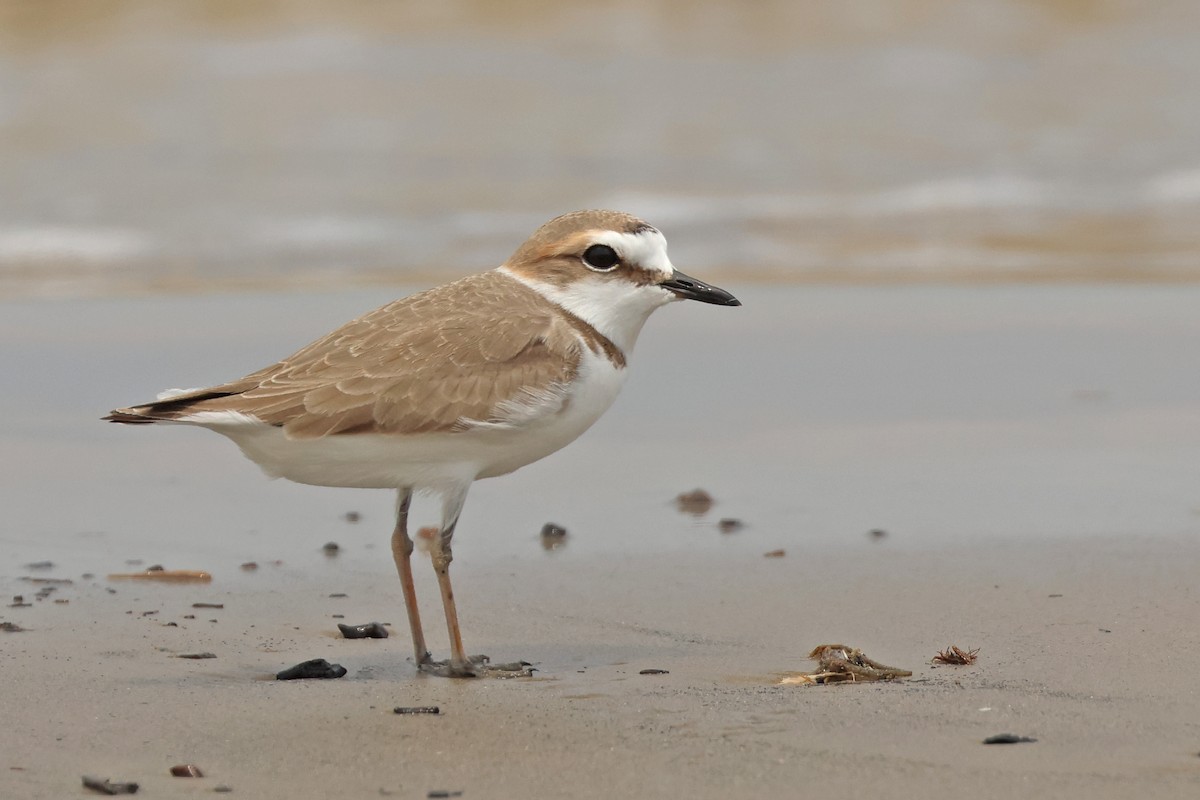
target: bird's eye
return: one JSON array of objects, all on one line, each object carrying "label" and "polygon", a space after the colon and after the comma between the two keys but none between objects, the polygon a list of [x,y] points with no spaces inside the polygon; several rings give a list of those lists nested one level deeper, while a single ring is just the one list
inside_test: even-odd
[{"label": "bird's eye", "polygon": [[612,247],[602,244],[596,244],[587,248],[583,254],[583,260],[586,266],[599,271],[607,271],[616,267],[619,263],[620,259],[617,253]]}]

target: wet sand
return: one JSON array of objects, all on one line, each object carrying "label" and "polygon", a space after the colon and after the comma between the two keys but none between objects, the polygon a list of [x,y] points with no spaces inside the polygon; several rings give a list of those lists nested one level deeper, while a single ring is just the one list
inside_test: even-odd
[{"label": "wet sand", "polygon": [[[222,783],[245,797],[425,795],[443,789],[474,797],[717,797],[852,792],[878,796],[1185,797],[1200,787],[1200,697],[1191,680],[1200,645],[1193,631],[1200,607],[1200,492],[1194,479],[1200,432],[1200,379],[1187,360],[1200,349],[1199,287],[816,287],[748,289],[731,286],[747,304],[735,311],[677,306],[659,313],[645,331],[626,392],[596,429],[555,458],[474,488],[456,540],[455,578],[468,650],[536,663],[534,679],[450,681],[414,674],[388,542],[388,493],[327,490],[266,481],[221,438],[195,430],[131,430],[98,423],[100,413],[167,387],[216,381],[256,367],[395,293],[248,295],[5,303],[0,310],[0,367],[21,379],[0,389],[1,500],[5,511],[0,592],[24,595],[31,607],[0,609],[0,619],[29,629],[0,635],[5,678],[0,795],[27,798],[75,796],[83,773],[141,782],[147,796],[207,793]],[[825,642],[845,642],[915,674],[899,684],[777,687],[780,672],[807,669],[806,652]],[[105,581],[130,559],[213,572],[211,585],[171,586]],[[279,668],[322,657],[349,669],[340,681],[270,681]],[[432,647],[445,653],[432,575],[418,564],[418,586]],[[701,485],[720,501],[704,518],[679,513],[670,498]],[[976,666],[933,668],[928,659],[948,644],[981,648]],[[341,640],[335,623],[393,622],[388,640]],[[569,528],[563,549],[543,551],[537,532],[549,520]],[[40,602],[26,576],[73,579]],[[983,737],[1010,731],[1037,743],[985,747]],[[395,716],[394,706],[439,705],[441,716]],[[197,763],[205,779],[170,778],[176,763]],[[716,530],[722,516],[747,523],[733,535]],[[417,524],[429,524],[434,508],[418,505]],[[22,566],[46,558],[57,566],[41,572]],[[330,539],[342,545],[335,559],[320,550]],[[176,658],[205,650],[216,659]]]},{"label": "wet sand", "polygon": [[[5,796],[30,798],[74,796],[82,773],[139,781],[148,796],[190,794],[224,784],[247,797],[424,796],[431,790],[462,790],[465,797],[725,797],[843,792],[879,796],[1184,797],[1200,786],[1198,700],[1191,667],[1200,653],[1191,625],[1200,610],[1200,549],[1193,536],[1062,542],[979,542],[923,552],[865,540],[833,552],[792,551],[779,560],[744,551],[735,555],[613,556],[573,562],[518,556],[488,565],[462,560],[457,577],[469,646],[502,659],[526,656],[540,668],[534,679],[453,681],[413,674],[397,586],[385,561],[374,574],[278,575],[242,578],[230,563],[211,587],[132,586],[84,581],[55,594],[72,602],[7,612],[32,630],[5,636]],[[807,649],[830,640],[844,641],[915,674],[905,682],[817,687],[774,686],[780,672],[808,668]],[[270,681],[274,671],[308,658],[326,658],[350,670],[340,681]],[[383,618],[398,625],[390,639],[346,641],[337,637],[335,613],[354,623]],[[928,658],[950,643],[981,648],[975,667],[933,667]],[[432,641],[441,650],[432,581],[421,580]],[[1005,732],[1035,737],[1033,744],[984,746],[982,738]],[[176,763],[195,763],[207,777],[194,783],[167,775]],[[438,705],[441,716],[398,716],[393,707]],[[218,657],[193,661],[174,656],[205,650]],[[224,603],[224,610],[191,609],[200,601]],[[668,669],[667,675],[639,675],[646,668]]]}]

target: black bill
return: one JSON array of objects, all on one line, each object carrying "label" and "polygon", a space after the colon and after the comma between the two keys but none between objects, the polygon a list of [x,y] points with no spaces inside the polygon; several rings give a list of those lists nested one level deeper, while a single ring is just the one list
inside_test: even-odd
[{"label": "black bill", "polygon": [[658,285],[671,291],[681,298],[701,301],[707,303],[726,306],[740,306],[741,304],[733,295],[722,289],[705,283],[682,273],[676,270],[671,278]]}]

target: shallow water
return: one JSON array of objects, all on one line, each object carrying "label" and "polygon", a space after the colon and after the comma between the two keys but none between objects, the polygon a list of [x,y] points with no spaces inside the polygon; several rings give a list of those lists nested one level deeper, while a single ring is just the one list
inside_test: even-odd
[{"label": "shallow water", "polygon": [[1188,278],[1200,277],[1200,101],[1200,6],[1187,0],[1152,3],[1001,0],[858,0],[843,3],[497,2],[479,0],[432,4],[241,3],[56,1],[3,3],[0,17],[0,295],[77,294],[191,288],[318,285],[428,279],[496,265],[538,222],[578,207],[620,206],[664,228],[681,267],[755,279]]},{"label": "shallow water", "polygon": [[[1200,490],[1195,480],[1200,440],[1200,376],[1189,361],[1200,349],[1200,287],[732,287],[746,305],[734,310],[682,303],[655,314],[642,337],[627,387],[613,409],[583,438],[552,457],[508,476],[475,484],[455,539],[459,562],[481,565],[547,558],[572,560],[601,554],[658,557],[688,550],[756,554],[784,547],[792,558],[831,548],[938,548],[949,541],[1200,535]],[[253,370],[388,297],[377,291],[4,302],[0,309],[0,409],[0,493],[7,574],[27,562],[50,558],[72,571],[124,571],[126,558],[215,571],[228,579],[242,561],[286,561],[285,577],[327,569],[319,548],[331,539],[344,546],[339,566],[388,575],[391,498],[388,492],[326,489],[266,480],[229,442],[204,430],[115,427],[98,420],[110,408],[149,398],[163,388],[213,383]],[[700,486],[719,502],[703,519],[681,515],[670,502],[677,493]],[[569,528],[568,545],[552,554],[542,551],[537,534],[547,520]],[[426,500],[416,506],[417,525],[435,523],[436,505]],[[726,536],[715,527],[722,516],[742,519],[745,529]],[[354,526],[340,518],[348,509],[362,512]],[[889,535],[873,544],[867,532],[878,527]]]}]

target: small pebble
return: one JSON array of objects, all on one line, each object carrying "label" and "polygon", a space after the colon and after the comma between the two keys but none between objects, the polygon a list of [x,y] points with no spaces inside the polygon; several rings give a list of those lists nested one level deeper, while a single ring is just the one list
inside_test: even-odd
[{"label": "small pebble", "polygon": [[177,777],[187,777],[198,778],[203,777],[203,773],[197,766],[190,764],[184,765],[177,765],[170,768],[170,775]]},{"label": "small pebble", "polygon": [[786,556],[786,551],[783,549],[776,549],[778,550],[769,551],[764,553],[764,557],[771,558],[780,558]]},{"label": "small pebble", "polygon": [[315,679],[333,679],[340,678],[347,674],[347,669],[338,664],[331,664],[324,659],[313,659],[293,666],[276,674],[276,680]]},{"label": "small pebble", "polygon": [[549,550],[554,550],[560,547],[566,543],[568,533],[566,528],[554,523],[547,522],[542,528],[540,533],[541,543],[544,549]]},{"label": "small pebble", "polygon": [[331,541],[322,546],[322,551],[328,556],[334,556],[338,554],[340,550],[340,545],[335,542]]},{"label": "small pebble", "polygon": [[213,791],[217,793],[230,793],[233,791],[232,787],[222,784],[214,787]]},{"label": "small pebble", "polygon": [[560,538],[565,537],[567,534],[565,527],[559,525],[548,521],[541,529],[541,537]]},{"label": "small pebble", "polygon": [[427,798],[433,799],[436,798],[455,798],[463,795],[463,790],[430,790],[427,794]]},{"label": "small pebble", "polygon": [[218,603],[197,602],[192,604],[192,608],[224,609],[224,604]]},{"label": "small pebble", "polygon": [[139,786],[136,782],[112,782],[105,778],[100,778],[86,775],[82,777],[82,785],[87,788],[105,795],[137,794]]},{"label": "small pebble", "polygon": [[649,668],[638,671],[640,675],[660,675],[669,674],[668,670],[653,668]]},{"label": "small pebble", "polygon": [[393,710],[395,714],[406,715],[426,714],[431,715],[440,715],[440,708],[437,706],[425,706],[421,707],[395,707]]},{"label": "small pebble", "polygon": [[983,740],[982,744],[1003,744],[1026,743],[1036,742],[1036,739],[1009,733],[1005,733],[991,736]]},{"label": "small pebble", "polygon": [[887,537],[888,534],[886,530],[882,529],[871,529],[868,533],[869,537],[874,540],[880,540]]},{"label": "small pebble", "polygon": [[328,595],[331,598],[345,598],[349,596],[345,593],[335,593]]},{"label": "small pebble", "polygon": [[24,565],[26,569],[35,570],[48,570],[54,568],[54,563],[50,561],[46,560],[44,561],[40,561],[28,563]]},{"label": "small pebble", "polygon": [[177,654],[177,658],[198,660],[207,659],[212,659],[217,657],[216,655],[210,652],[200,652],[196,653]]},{"label": "small pebble", "polygon": [[0,623],[0,631],[9,632],[22,632],[28,630],[15,623],[8,621]]},{"label": "small pebble", "polygon": [[361,519],[361,514],[356,511],[347,511],[343,516],[344,520],[349,523],[358,523]]},{"label": "small pebble", "polygon": [[711,509],[715,502],[712,496],[703,489],[698,488],[678,495],[675,500],[678,510],[685,513],[697,516],[701,516],[705,514]]},{"label": "small pebble", "polygon": [[254,571],[258,569],[258,565],[257,562],[246,562],[240,565],[240,567],[243,571]]},{"label": "small pebble", "polygon": [[740,530],[744,527],[744,523],[740,520],[735,518],[723,518],[718,523],[718,528],[721,533],[726,534],[734,533]]},{"label": "small pebble", "polygon": [[341,632],[344,638],[351,639],[370,638],[374,638],[378,639],[387,638],[389,634],[385,627],[380,623],[376,622],[372,622],[355,626],[338,623],[337,626]]}]

